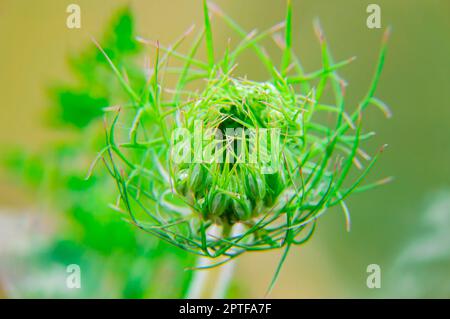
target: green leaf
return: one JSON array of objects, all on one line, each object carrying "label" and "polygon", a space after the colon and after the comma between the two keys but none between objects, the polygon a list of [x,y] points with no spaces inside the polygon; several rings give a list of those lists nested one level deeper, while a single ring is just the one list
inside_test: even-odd
[{"label": "green leaf", "polygon": [[103,114],[102,108],[108,106],[108,100],[101,97],[96,97],[87,92],[78,91],[70,89],[62,89],[56,93],[60,118],[63,122],[74,125],[79,128],[84,128],[93,120],[99,117]]}]

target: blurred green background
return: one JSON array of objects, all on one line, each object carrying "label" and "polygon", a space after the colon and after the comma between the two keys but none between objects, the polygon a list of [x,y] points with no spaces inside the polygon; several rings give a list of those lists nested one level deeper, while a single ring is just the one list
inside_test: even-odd
[{"label": "blurred green background", "polygon": [[[193,23],[200,27],[203,21],[201,1],[173,0],[128,1],[0,0],[0,96],[0,153],[3,163],[0,173],[0,296],[8,297],[183,297],[192,273],[184,270],[195,262],[192,257],[143,234],[121,220],[119,215],[104,205],[114,200],[114,190],[102,175],[87,185],[82,180],[95,153],[97,141],[88,138],[98,133],[98,128],[80,128],[85,123],[54,123],[52,111],[59,96],[54,89],[68,93],[73,88],[80,90],[80,74],[75,73],[68,58],[93,49],[91,37],[103,38],[111,19],[127,4],[135,16],[136,34],[168,44],[172,42]],[[350,0],[337,1],[293,0],[294,16],[294,47],[308,72],[320,67],[320,49],[313,32],[312,21],[319,17],[336,60],[357,56],[357,60],[339,73],[348,81],[347,103],[352,106],[365,94],[375,65],[383,29],[389,25],[393,28],[385,66],[376,95],[390,106],[394,115],[387,121],[378,111],[368,110],[365,122],[366,129],[377,131],[370,152],[385,143],[390,144],[370,176],[373,180],[387,176],[395,176],[394,182],[381,188],[352,196],[348,202],[352,215],[352,230],[347,234],[342,211],[333,208],[321,218],[317,232],[308,244],[292,250],[271,296],[276,298],[419,297],[450,297],[450,0],[414,0],[376,1],[381,6],[382,29],[368,29],[366,7],[375,1]],[[238,262],[229,296],[250,298],[263,296],[278,262],[281,252],[245,254]],[[263,30],[284,19],[285,0],[217,0],[218,5],[248,30]],[[65,264],[78,263],[86,270],[81,291],[65,290]],[[263,79],[265,75],[249,53],[239,65],[239,72],[255,79]],[[380,264],[383,284],[379,290],[366,287],[367,264]],[[72,2],[81,6],[82,29],[68,29],[66,8]],[[231,33],[222,22],[213,21],[217,50],[224,50]]]}]

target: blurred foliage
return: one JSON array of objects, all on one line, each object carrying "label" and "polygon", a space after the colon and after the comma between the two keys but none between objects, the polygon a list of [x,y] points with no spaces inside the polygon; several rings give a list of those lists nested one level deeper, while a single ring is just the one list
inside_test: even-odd
[{"label": "blurred foliage", "polygon": [[401,253],[397,256],[392,265],[388,278],[388,287],[392,297],[413,298],[450,298],[450,278],[449,274],[450,266],[450,193],[447,188],[429,196],[426,207],[420,218],[420,226],[416,227],[406,239],[401,247]]},{"label": "blurred foliage", "polygon": [[[115,187],[103,169],[96,169],[94,176],[86,180],[87,171],[98,150],[104,145],[104,131],[102,123],[103,108],[110,106],[110,101],[126,100],[117,89],[119,85],[111,74],[105,57],[91,44],[88,50],[69,58],[70,67],[77,78],[76,85],[58,85],[52,88],[50,93],[54,103],[50,110],[50,119],[60,129],[69,129],[73,134],[62,142],[49,145],[36,155],[20,150],[10,154],[6,164],[14,171],[18,180],[22,181],[35,190],[43,203],[49,204],[53,212],[50,216],[58,225],[58,229],[50,244],[43,249],[33,250],[32,256],[25,257],[27,275],[38,277],[43,275],[46,282],[50,282],[51,269],[57,269],[60,275],[66,276],[65,267],[70,264],[80,264],[82,275],[82,289],[68,290],[65,285],[65,280],[54,286],[44,285],[38,281],[28,281],[16,288],[20,297],[121,297],[125,298],[182,297],[190,281],[191,273],[182,271],[193,263],[192,257],[186,253],[145,234],[123,221],[119,213],[107,207],[105,203],[114,201]],[[133,60],[140,49],[134,39],[133,19],[128,9],[122,9],[117,15],[101,42],[102,46],[114,62],[121,68],[125,66],[132,83],[142,84],[143,79]]]}]

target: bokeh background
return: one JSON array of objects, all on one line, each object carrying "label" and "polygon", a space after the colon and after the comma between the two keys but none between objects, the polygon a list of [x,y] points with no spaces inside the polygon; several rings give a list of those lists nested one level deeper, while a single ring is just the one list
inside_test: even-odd
[{"label": "bokeh background", "polygon": [[[90,37],[101,38],[116,11],[128,5],[135,18],[137,34],[167,44],[172,42],[193,23],[201,27],[203,16],[200,0],[69,1],[63,0],[0,0],[0,154],[2,161],[0,172],[0,297],[183,297],[193,273],[184,269],[195,263],[192,257],[140,233],[105,205],[114,198],[107,181],[100,178],[87,185],[81,180],[95,154],[93,145],[82,142],[96,131],[89,127],[81,133],[78,127],[55,124],[51,117],[55,102],[54,87],[77,87],[78,79],[68,63],[68,58],[93,46]],[[348,203],[352,213],[352,230],[347,234],[342,211],[333,208],[321,218],[316,234],[308,244],[292,249],[271,296],[277,298],[422,297],[450,297],[450,4],[448,0],[379,0],[375,1],[353,0],[293,0],[294,16],[294,46],[307,71],[320,68],[320,50],[312,28],[313,19],[319,18],[335,58],[340,60],[357,55],[357,60],[339,73],[349,82],[347,102],[354,105],[365,93],[374,69],[383,30],[390,24],[392,31],[386,63],[376,95],[390,106],[394,115],[388,121],[377,111],[368,110],[365,125],[378,133],[371,143],[375,148],[385,143],[389,145],[370,178],[395,177],[394,182],[381,188],[352,196]],[[280,257],[280,252],[247,254],[239,259],[228,296],[250,298],[264,295]],[[284,19],[285,0],[216,0],[218,4],[247,30],[263,30]],[[65,264],[79,263],[83,271],[83,287],[79,290],[67,290]],[[81,6],[82,28],[70,30],[66,26],[66,8],[72,2]],[[249,53],[240,64],[240,72],[254,79],[262,79],[265,75]],[[368,29],[366,7],[371,2],[381,6],[382,29]],[[374,263],[381,266],[382,284],[380,289],[369,289],[366,284],[367,266]],[[217,50],[225,49],[228,37],[233,35],[224,24],[213,21]]]}]

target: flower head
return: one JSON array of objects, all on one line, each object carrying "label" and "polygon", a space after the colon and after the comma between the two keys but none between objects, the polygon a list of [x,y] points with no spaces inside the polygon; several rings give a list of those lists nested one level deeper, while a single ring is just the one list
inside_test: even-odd
[{"label": "flower head", "polygon": [[[108,169],[118,184],[119,196],[115,206],[119,211],[128,213],[133,223],[142,229],[181,248],[203,256],[216,257],[224,256],[227,261],[247,251],[274,249],[304,243],[313,233],[318,217],[334,205],[341,204],[349,226],[349,213],[344,201],[353,191],[368,189],[381,183],[369,184],[360,188],[360,184],[377,159],[379,152],[372,158],[363,151],[361,143],[371,137],[371,133],[362,133],[362,113],[368,105],[386,107],[373,96],[385,56],[385,48],[383,44],[376,73],[368,94],[351,113],[345,107],[345,83],[336,72],[351,62],[353,58],[334,63],[322,32],[316,23],[323,64],[320,70],[306,74],[292,49],[291,6],[289,1],[286,21],[259,34],[254,33],[246,34],[243,29],[216,7],[212,7],[215,14],[223,19],[243,40],[236,48],[227,50],[221,59],[215,57],[208,7],[205,1],[205,28],[193,42],[191,50],[185,55],[177,49],[186,34],[171,47],[165,47],[156,42],[140,39],[145,43],[156,48],[155,64],[139,94],[127,81],[126,77],[111,63],[113,69],[132,100],[131,106],[122,108],[114,116],[108,130],[106,147],[102,152]],[[252,50],[268,72],[269,78],[261,83],[237,76],[236,60],[244,50]],[[272,36],[281,47],[283,57],[281,67],[277,67],[260,44],[260,40]],[[162,81],[162,74],[174,72],[177,77],[175,88],[170,90]],[[201,41],[205,41],[209,61],[205,62],[196,57]],[[324,92],[331,89],[335,103],[323,103]],[[169,58],[179,58],[183,63],[183,68],[170,67]],[[354,166],[361,174],[349,183],[349,172]],[[284,41],[277,35],[284,27]],[[234,231],[237,224],[241,225],[239,232]]]}]

